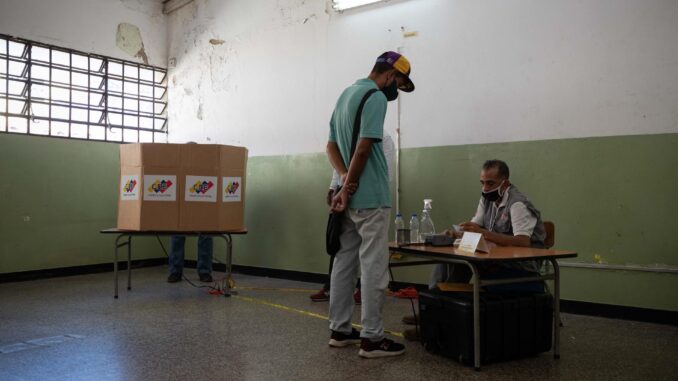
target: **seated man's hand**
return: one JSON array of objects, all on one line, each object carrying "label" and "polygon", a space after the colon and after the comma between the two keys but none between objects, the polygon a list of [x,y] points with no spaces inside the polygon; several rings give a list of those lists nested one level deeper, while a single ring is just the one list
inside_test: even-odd
[{"label": "seated man's hand", "polygon": [[451,237],[455,238],[461,238],[461,237],[463,234],[463,232],[456,232],[455,230],[451,229],[447,229],[442,233],[444,234]]},{"label": "seated man's hand", "polygon": [[467,232],[466,231],[470,232],[481,233],[485,232],[485,229],[484,229],[479,225],[475,223],[471,222],[464,222],[460,224],[461,231]]}]

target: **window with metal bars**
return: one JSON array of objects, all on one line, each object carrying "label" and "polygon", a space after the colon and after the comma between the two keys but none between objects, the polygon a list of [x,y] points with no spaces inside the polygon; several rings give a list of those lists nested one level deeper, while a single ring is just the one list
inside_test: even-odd
[{"label": "window with metal bars", "polygon": [[166,69],[50,45],[0,34],[0,133],[14,133],[117,142],[167,142],[167,100]]}]

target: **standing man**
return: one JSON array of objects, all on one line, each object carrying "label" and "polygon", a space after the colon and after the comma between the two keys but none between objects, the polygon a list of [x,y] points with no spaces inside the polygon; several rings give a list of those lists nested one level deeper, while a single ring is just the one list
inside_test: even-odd
[{"label": "standing man", "polygon": [[[384,337],[382,311],[388,279],[388,234],[391,204],[387,165],[382,146],[384,120],[388,101],[395,100],[399,90],[410,92],[415,88],[409,76],[411,70],[409,61],[399,53],[388,51],[379,56],[368,78],[358,80],[343,91],[336,104],[330,123],[330,131],[327,152],[330,162],[340,177],[344,186],[332,200],[331,207],[333,211],[344,212],[340,241],[341,248],[335,257],[331,278],[330,303],[329,311],[331,335],[329,346],[343,347],[360,342],[359,356],[369,358],[374,358],[404,354],[404,346]],[[351,321],[354,306],[353,295],[359,265],[361,269],[362,296],[361,319],[363,330],[359,332],[352,328]],[[368,97],[362,111],[360,129],[354,155],[350,157],[354,123],[361,99],[372,89],[379,90]]]}]

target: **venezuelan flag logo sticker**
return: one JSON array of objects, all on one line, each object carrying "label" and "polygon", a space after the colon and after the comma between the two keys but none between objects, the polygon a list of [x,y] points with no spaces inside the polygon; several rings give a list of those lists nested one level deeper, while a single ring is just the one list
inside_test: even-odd
[{"label": "venezuelan flag logo sticker", "polygon": [[185,201],[189,202],[193,201],[202,202],[217,202],[217,177],[203,176],[186,176]]},{"label": "venezuelan flag logo sticker", "polygon": [[241,177],[222,177],[223,186],[222,197],[222,202],[241,202],[242,188],[242,181]]},{"label": "venezuelan flag logo sticker", "polygon": [[176,201],[176,176],[172,175],[144,175],[144,201]]},{"label": "venezuelan flag logo sticker", "polygon": [[120,200],[124,201],[131,200],[139,200],[139,175],[125,175],[121,177],[121,183]]}]

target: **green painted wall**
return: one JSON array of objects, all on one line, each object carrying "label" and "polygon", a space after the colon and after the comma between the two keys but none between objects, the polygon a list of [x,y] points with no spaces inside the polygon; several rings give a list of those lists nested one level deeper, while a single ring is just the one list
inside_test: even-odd
[{"label": "green painted wall", "polygon": [[[100,229],[115,227],[117,208],[117,188],[119,172],[117,144],[9,134],[1,133],[0,138],[0,231],[0,273],[5,273],[113,262],[113,237],[99,234]],[[159,247],[140,240],[135,244],[135,259],[156,258],[164,255]]]},{"label": "green painted wall", "polygon": [[[671,217],[678,215],[678,207],[673,190],[678,188],[678,153],[678,134],[575,139],[409,149],[401,151],[401,209],[403,213],[419,212],[424,197],[434,198],[433,217],[438,230],[472,216],[479,197],[478,175],[481,164],[486,158],[500,158],[507,161],[512,170],[511,181],[531,198],[546,218],[556,223],[556,247],[575,250],[581,253],[577,261],[593,262],[596,254],[604,263],[670,266],[678,266],[678,241],[672,237],[676,225]],[[4,180],[0,186],[0,251],[0,273],[110,262],[112,254],[112,237],[104,237],[97,233],[99,229],[115,225],[118,168],[117,145],[113,144],[0,134],[0,174]],[[248,165],[246,219],[249,235],[234,237],[235,264],[320,273],[326,272],[328,256],[324,252],[324,232],[327,213],[324,198],[330,178],[330,167],[323,153],[315,154],[250,158]],[[678,275],[563,268],[563,298],[584,301],[678,311]],[[136,241],[135,258],[156,258],[164,255],[153,239],[140,239]],[[429,266],[395,270],[396,279],[424,283],[428,278]],[[216,242],[216,259],[223,260],[222,243]],[[187,257],[193,257],[193,245],[189,243]]]}]

